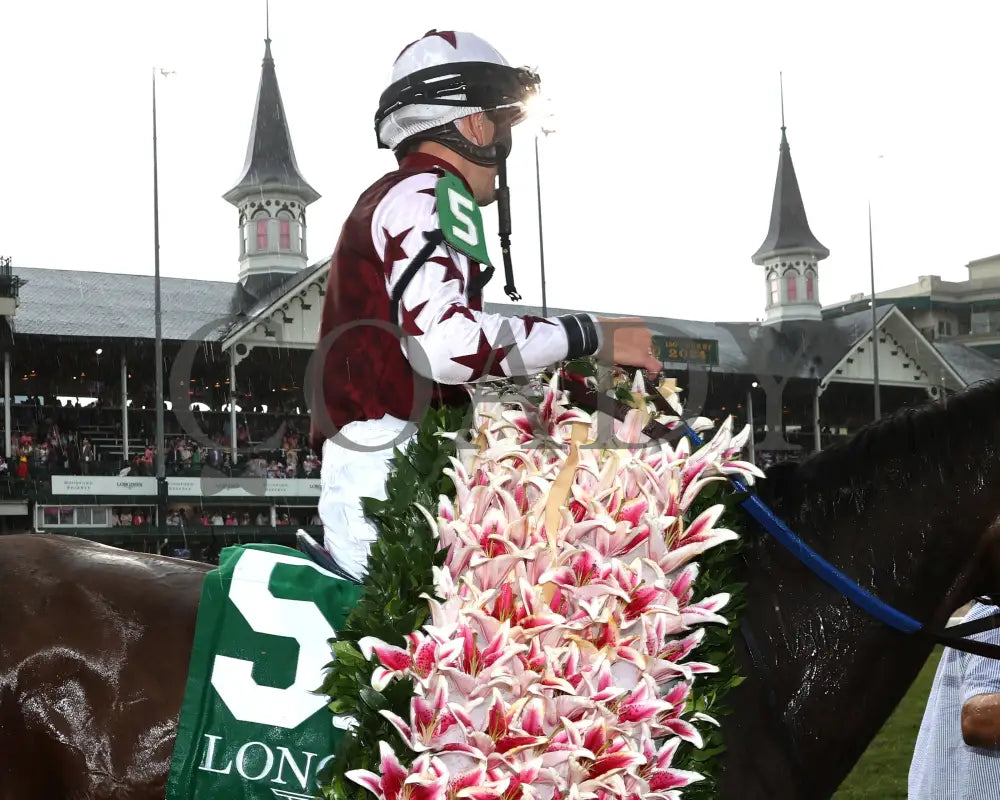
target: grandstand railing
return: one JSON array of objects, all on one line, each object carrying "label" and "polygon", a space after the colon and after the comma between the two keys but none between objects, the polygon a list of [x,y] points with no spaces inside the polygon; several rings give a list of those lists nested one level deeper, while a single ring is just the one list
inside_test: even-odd
[{"label": "grandstand railing", "polygon": [[[174,525],[168,526],[166,534],[171,539],[216,537],[215,538],[242,538],[255,541],[260,537],[273,537],[277,534],[293,535],[300,529],[309,532],[314,538],[323,539],[323,527],[311,525],[281,525],[273,526],[267,525],[207,526],[187,524],[182,527]],[[155,536],[159,533],[155,524],[144,524],[137,526],[90,527],[59,528],[51,530],[60,534],[81,536],[85,538],[98,537],[104,538],[139,537]]]},{"label": "grandstand railing", "polygon": [[0,478],[0,501],[22,501],[33,500],[49,491],[49,483],[30,479],[26,480],[19,479],[13,476]]},{"label": "grandstand railing", "polygon": [[19,292],[19,287],[21,282],[19,277],[13,274],[11,259],[10,257],[0,257],[0,297],[7,298],[11,298],[17,300]]}]

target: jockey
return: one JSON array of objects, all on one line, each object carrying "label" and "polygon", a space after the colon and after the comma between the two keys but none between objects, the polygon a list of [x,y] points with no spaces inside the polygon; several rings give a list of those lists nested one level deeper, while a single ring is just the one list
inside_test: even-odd
[{"label": "jockey", "polygon": [[545,318],[484,313],[480,291],[493,273],[484,239],[480,208],[497,200],[507,295],[517,301],[509,255],[509,216],[505,161],[511,146],[511,127],[524,118],[527,100],[538,91],[538,77],[528,70],[513,68],[491,45],[472,33],[432,30],[399,53],[374,121],[379,146],[394,151],[399,166],[364,191],[346,221],[332,259],[311,381],[312,448],[322,453],[320,513],[326,547],[344,571],[362,580],[375,528],[362,514],[360,497],[386,498],[385,487],[394,447],[403,447],[431,403],[468,401],[462,385],[497,377],[535,374],[563,360],[601,353],[623,365],[659,370],[662,364],[652,355],[650,331],[636,319],[610,321],[582,313]]}]

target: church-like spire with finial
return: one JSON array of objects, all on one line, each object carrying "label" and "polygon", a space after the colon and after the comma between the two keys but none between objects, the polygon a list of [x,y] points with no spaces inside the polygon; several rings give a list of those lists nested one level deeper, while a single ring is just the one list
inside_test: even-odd
[{"label": "church-like spire with finial", "polygon": [[269,9],[266,5],[266,32],[264,57],[246,156],[240,179],[223,197],[240,210],[241,245],[240,250],[240,280],[249,291],[259,295],[289,274],[307,265],[305,208],[321,197],[304,178],[297,165],[288,124],[277,80],[269,30]]},{"label": "church-like spire with finial", "polygon": [[262,69],[245,162],[239,181],[224,197],[236,205],[240,195],[246,191],[258,191],[272,186],[297,191],[310,203],[321,197],[303,178],[296,161],[290,133],[276,75],[275,64],[272,54],[268,20]]},{"label": "church-like spire with finial", "polygon": [[781,137],[778,168],[775,184],[769,228],[764,241],[752,257],[753,263],[764,267],[767,287],[766,302],[766,322],[822,319],[818,293],[818,271],[817,262],[828,257],[830,252],[814,235],[809,226],[789,148],[786,132],[783,90],[783,81],[779,75],[781,83]]}]

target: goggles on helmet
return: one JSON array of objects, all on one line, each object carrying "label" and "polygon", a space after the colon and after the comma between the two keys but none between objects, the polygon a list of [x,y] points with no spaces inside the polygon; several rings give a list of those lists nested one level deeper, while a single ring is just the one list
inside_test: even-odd
[{"label": "goggles on helmet", "polygon": [[392,113],[409,105],[435,105],[483,109],[489,111],[504,110],[507,125],[515,125],[525,117],[527,101],[538,93],[540,78],[530,70],[483,62],[458,62],[437,65],[419,70],[394,83],[383,92],[375,118],[375,126],[379,147],[386,148],[379,133],[382,122]]}]

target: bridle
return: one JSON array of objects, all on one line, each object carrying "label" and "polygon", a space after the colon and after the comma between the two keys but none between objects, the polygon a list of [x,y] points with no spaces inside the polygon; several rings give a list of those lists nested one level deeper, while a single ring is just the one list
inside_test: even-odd
[{"label": "bridle", "polygon": [[[771,536],[814,574],[871,616],[897,631],[922,637],[950,648],[992,659],[1000,659],[1000,645],[966,639],[965,637],[1000,627],[1000,612],[977,620],[939,629],[931,628],[885,602],[853,580],[810,547],[753,492],[741,478],[730,475],[728,479],[735,490],[747,496],[740,504]],[[680,421],[681,432],[687,436],[696,448],[705,442],[686,422]],[[673,411],[662,396],[655,392],[652,398],[658,410],[673,416]]]}]

